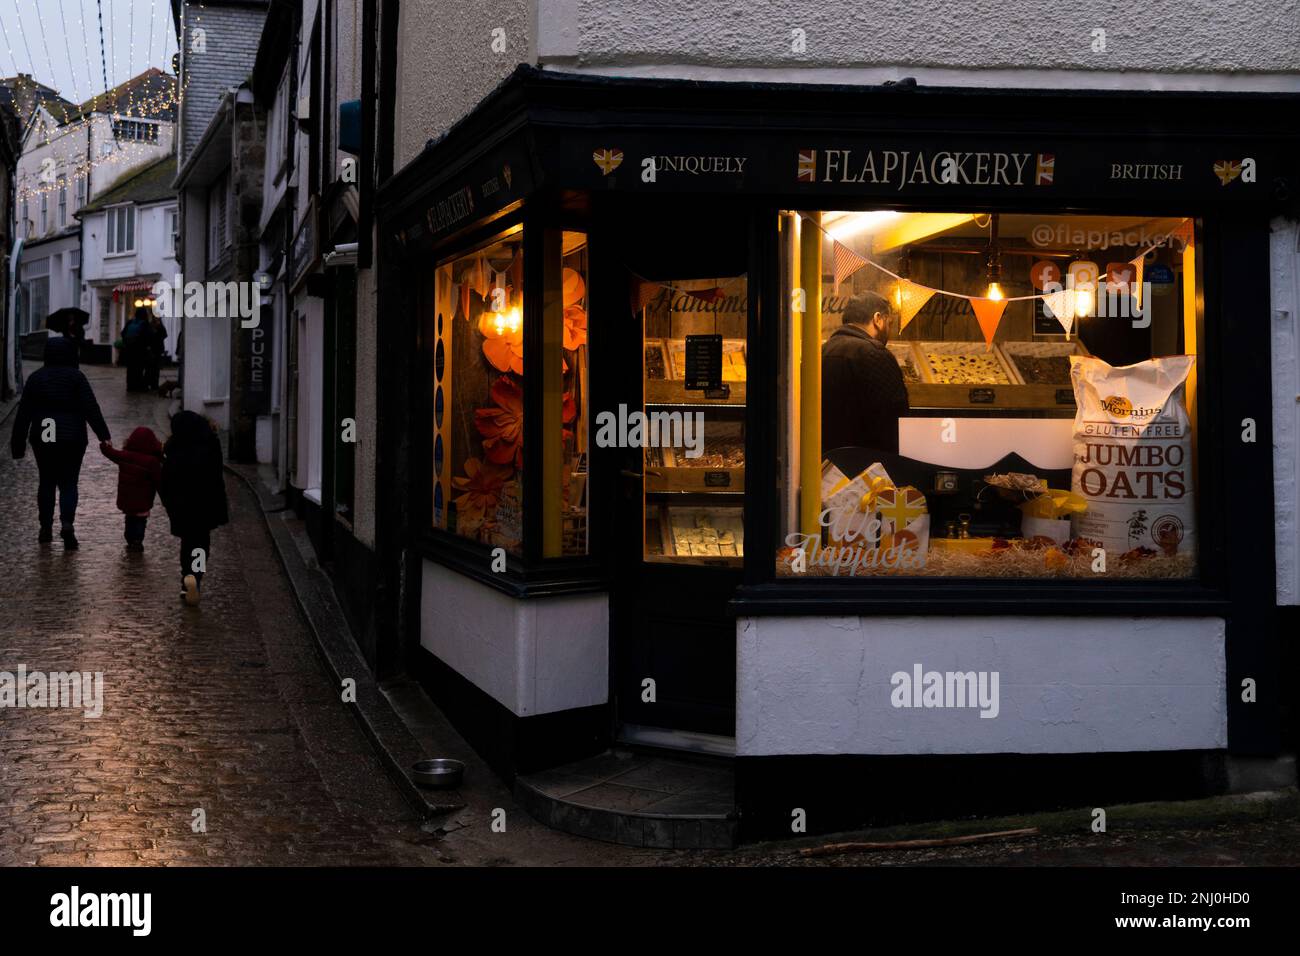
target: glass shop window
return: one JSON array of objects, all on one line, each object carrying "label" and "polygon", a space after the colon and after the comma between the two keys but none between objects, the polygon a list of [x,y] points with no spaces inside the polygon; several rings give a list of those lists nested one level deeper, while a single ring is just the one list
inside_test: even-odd
[{"label": "glass shop window", "polygon": [[1000,579],[1181,579],[1197,574],[1196,407],[1199,277],[1197,223],[1186,217],[791,211],[781,215],[784,319],[780,344],[779,576],[949,576]]},{"label": "glass shop window", "polygon": [[[557,363],[548,355],[548,365],[559,364],[560,373],[555,387],[546,388],[546,414],[544,429],[549,454],[544,457],[543,506],[547,509],[543,519],[544,557],[585,555],[588,551],[589,413],[588,382],[588,236],[583,232],[547,230],[547,244],[559,241],[561,264],[557,277],[555,269],[547,267],[545,299],[550,303],[556,302],[556,280],[562,312],[557,323],[549,313],[544,321],[544,341],[549,350],[561,352]],[[558,463],[558,477],[554,473],[553,461]]]},{"label": "glass shop window", "polygon": [[[644,418],[627,426],[644,429],[644,557],[645,561],[740,566],[744,555],[743,507],[745,464],[747,277],[743,275],[701,279],[634,280],[632,292],[642,322]],[[720,353],[721,365],[715,382],[698,380],[701,354],[716,362]]]},{"label": "glass shop window", "polygon": [[480,248],[438,265],[435,278],[434,412],[433,419],[433,526],[478,542],[520,554],[523,534],[523,439],[524,435],[523,276],[522,227],[516,227]]},{"label": "glass shop window", "polygon": [[[434,281],[435,317],[433,420],[433,526],[518,555],[523,550],[524,446],[524,283],[523,228],[516,226],[480,248],[439,265]],[[548,229],[543,237],[542,340],[542,432],[545,437],[541,466],[542,554],[545,558],[587,554],[588,442],[587,312],[588,304],[587,235],[582,232]]]}]

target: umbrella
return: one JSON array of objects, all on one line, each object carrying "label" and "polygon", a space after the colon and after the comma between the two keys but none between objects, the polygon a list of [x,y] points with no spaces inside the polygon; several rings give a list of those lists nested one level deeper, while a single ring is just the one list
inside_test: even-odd
[{"label": "umbrella", "polygon": [[79,338],[84,337],[84,327],[89,323],[90,317],[89,313],[76,307],[64,307],[52,313],[47,317],[46,324],[47,329],[72,337]]}]

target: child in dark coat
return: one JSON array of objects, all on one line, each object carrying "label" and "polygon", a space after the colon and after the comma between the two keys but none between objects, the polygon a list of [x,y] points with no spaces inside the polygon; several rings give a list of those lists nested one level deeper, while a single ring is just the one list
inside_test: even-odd
[{"label": "child in dark coat", "polygon": [[128,550],[143,551],[143,542],[149,515],[162,478],[163,447],[152,430],[146,427],[138,427],[131,433],[122,450],[114,449],[109,441],[99,443],[101,452],[119,466],[116,506],[125,514],[125,536]]},{"label": "child in dark coat", "polygon": [[207,419],[191,411],[180,411],[171,420],[172,433],[165,445],[160,494],[169,517],[171,533],[180,539],[180,556],[182,580],[182,596],[189,605],[198,605],[202,578],[210,558],[210,531],[228,522],[228,507],[224,483],[222,450],[219,438]]}]

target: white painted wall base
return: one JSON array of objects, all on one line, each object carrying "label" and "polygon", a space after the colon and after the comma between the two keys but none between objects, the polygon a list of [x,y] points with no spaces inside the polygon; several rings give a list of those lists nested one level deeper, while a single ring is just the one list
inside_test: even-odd
[{"label": "white painted wall base", "polygon": [[604,593],[518,600],[432,562],[423,561],[420,638],[421,646],[520,717],[604,704],[608,699],[608,656],[609,634],[608,598]]},{"label": "white painted wall base", "polygon": [[[737,755],[854,754],[1060,753],[1219,749],[1227,747],[1224,624],[1221,619],[1014,617],[939,617],[857,618],[762,617],[737,620]],[[918,662],[925,671],[998,671],[998,715],[985,719],[978,708],[898,708],[891,703],[891,674],[911,671]]]},{"label": "white painted wall base", "polygon": [[1279,218],[1273,222],[1270,240],[1270,274],[1272,317],[1272,346],[1274,493],[1276,540],[1277,603],[1282,606],[1300,603],[1300,479],[1300,319],[1300,224]]}]

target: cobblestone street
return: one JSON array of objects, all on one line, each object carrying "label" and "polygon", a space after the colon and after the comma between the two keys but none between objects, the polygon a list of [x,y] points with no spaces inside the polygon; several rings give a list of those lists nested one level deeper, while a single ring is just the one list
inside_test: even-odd
[{"label": "cobblestone street", "polygon": [[[261,518],[243,485],[228,478],[233,523],[215,532],[202,609],[186,608],[178,598],[177,546],[159,502],[152,512],[143,555],[125,551],[122,515],[113,507],[117,468],[100,453],[92,438],[81,475],[77,528],[81,549],[66,553],[61,541],[38,545],[35,500],[37,474],[33,457],[0,459],[0,590],[0,670],[103,672],[103,715],[91,720],[75,709],[0,709],[0,864],[334,864],[421,863],[435,858],[415,817],[388,779],[325,674],[284,583]],[[118,447],[135,425],[147,424],[164,440],[169,402],[151,395],[127,395],[120,369],[86,367]],[[196,808],[206,813],[206,833],[192,828]]]}]

